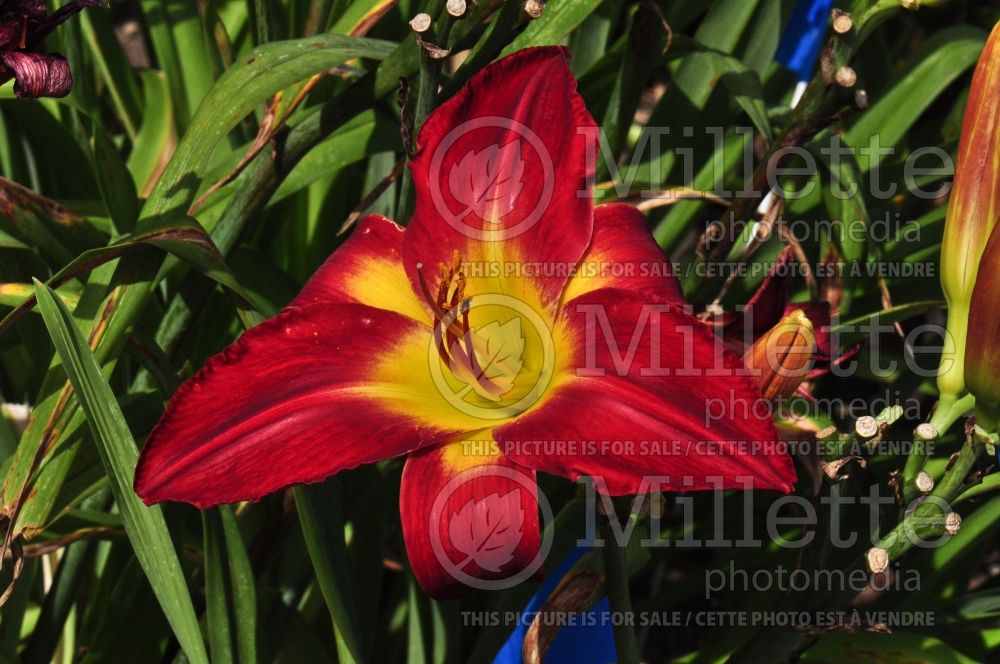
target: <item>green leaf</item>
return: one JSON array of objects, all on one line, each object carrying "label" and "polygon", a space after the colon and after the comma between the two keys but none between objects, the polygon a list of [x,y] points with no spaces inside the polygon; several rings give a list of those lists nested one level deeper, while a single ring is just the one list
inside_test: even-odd
[{"label": "green leaf", "polygon": [[71,315],[52,290],[36,280],[36,295],[44,321],[92,431],[127,533],[140,563],[164,612],[188,658],[196,664],[208,663],[208,659],[189,592],[160,507],[146,507],[132,490],[132,479],[138,456],[137,448],[113,392],[102,375],[100,367]]},{"label": "green leaf", "polygon": [[[920,116],[945,89],[961,74],[975,64],[982,49],[986,35],[982,30],[964,25],[945,28],[934,35],[923,47],[918,55],[908,62],[904,74],[861,117],[847,134],[847,143],[860,149],[868,148],[871,140],[876,138],[882,148],[896,148]],[[867,172],[872,166],[871,155],[861,152],[858,160],[862,172]]]},{"label": "green leaf", "polygon": [[354,0],[348,4],[343,14],[338,17],[328,31],[339,34],[349,34],[362,23],[374,17],[395,3],[391,0]]},{"label": "green leaf", "polygon": [[406,660],[407,664],[424,664],[428,661],[427,652],[427,645],[424,637],[422,597],[417,588],[415,581],[411,576],[408,580],[408,597],[407,602],[408,606],[407,635],[407,655]]},{"label": "green leaf", "polygon": [[[868,257],[869,215],[864,195],[864,188],[858,164],[854,156],[856,152],[852,150],[839,155],[838,160],[827,159],[821,153],[819,161],[830,171],[832,182],[822,188],[823,200],[830,218],[834,222],[832,242],[845,263],[846,273],[844,278],[845,286],[840,305],[840,314],[845,315],[850,311],[855,286],[865,278],[853,275],[853,267],[865,263]],[[845,142],[844,148],[853,147]]]},{"label": "green leaf", "polygon": [[0,229],[0,249],[29,249],[30,247],[16,238],[5,232]]},{"label": "green leaf", "polygon": [[[32,479],[31,489],[22,506],[17,525],[24,529],[26,538],[31,538],[58,521],[65,513],[108,483],[89,432],[83,412],[74,407],[72,415],[63,427],[60,440],[56,442]],[[132,393],[122,398],[119,403],[133,431],[149,430],[162,411],[162,396],[154,391]],[[25,435],[18,450],[31,448],[32,439]],[[44,402],[34,413],[46,413]],[[16,490],[18,486],[4,487]],[[8,494],[4,497],[10,502],[11,498]]]},{"label": "green leaf", "polygon": [[[286,177],[269,202],[272,206],[320,179],[335,174],[348,165],[355,163],[376,152],[397,148],[399,143],[398,127],[381,113],[373,111],[361,114],[307,153]],[[389,174],[387,170],[381,177]]]},{"label": "green leaf", "polygon": [[735,58],[722,53],[707,50],[702,52],[706,57],[719,81],[730,93],[735,101],[746,113],[758,132],[769,141],[772,136],[772,131],[765,104],[763,89],[758,74],[754,71],[749,69],[741,62]]},{"label": "green leaf", "polygon": [[[652,111],[648,125],[654,127],[701,127],[707,123],[719,125],[727,119],[725,115],[720,116],[716,109],[707,105],[719,80],[714,61],[718,54],[732,54],[739,42],[756,8],[757,0],[720,0],[713,4],[690,41],[695,43],[703,50],[689,54],[679,62],[672,65],[671,85]],[[659,162],[649,177],[660,179],[654,184],[662,184],[677,161],[673,150],[668,150],[658,154],[650,154],[650,161]],[[684,40],[676,38],[668,54],[673,53]],[[747,82],[738,78],[730,84],[746,88]],[[747,97],[746,89],[740,91],[739,97]]]},{"label": "green leaf", "polygon": [[[24,568],[18,583],[3,608],[3,619],[0,623],[0,662],[18,662],[17,652],[22,630],[32,593],[33,581],[40,566],[38,559],[27,559],[24,564]],[[4,582],[9,579],[9,575],[5,574]]]},{"label": "green leaf", "polygon": [[253,664],[258,661],[257,646],[257,601],[253,574],[244,542],[231,507],[222,506],[202,512],[205,548],[206,609],[208,633],[212,663],[239,662],[243,664]]},{"label": "green leaf", "polygon": [[100,125],[95,125],[93,140],[95,170],[98,186],[116,231],[120,236],[132,230],[138,218],[140,205],[134,182],[119,154]]},{"label": "green leaf", "polygon": [[134,147],[126,161],[140,195],[147,192],[151,189],[175,142],[174,116],[170,100],[170,90],[163,72],[149,70],[142,72],[143,104],[142,124],[135,139]]},{"label": "green leaf", "polygon": [[17,446],[17,436],[13,424],[8,420],[8,416],[3,408],[4,404],[0,398],[0,463],[4,463],[15,453]]},{"label": "green leaf", "polygon": [[214,82],[213,74],[205,41],[197,3],[185,2],[164,2],[163,6],[179,56],[178,64],[185,90],[185,98],[190,114],[194,111]]},{"label": "green leaf", "polygon": [[201,512],[204,535],[205,567],[206,620],[207,632],[212,664],[231,664],[234,660],[231,616],[228,599],[232,595],[227,576],[224,536],[221,519],[217,510],[212,509]]},{"label": "green leaf", "polygon": [[[34,289],[32,285],[21,283],[0,283],[0,306],[16,307],[22,305],[25,301],[34,296]],[[71,308],[75,307],[79,301],[79,293],[66,291],[57,293],[66,305]]]},{"label": "green leaf", "polygon": [[[177,257],[229,289],[247,302],[258,306],[269,315],[275,313],[269,305],[260,302],[234,278],[209,237],[194,219],[183,218],[177,221],[161,224],[158,228],[130,236],[115,244],[85,252],[73,260],[48,280],[47,285],[56,287],[97,267],[126,255],[151,247],[160,249]],[[0,335],[5,331],[34,305],[35,298],[30,296],[0,321]],[[242,316],[251,315],[237,303]]]},{"label": "green leaf", "polygon": [[863,664],[974,664],[975,660],[965,656],[947,644],[935,638],[921,634],[898,631],[890,634],[878,634],[865,632],[825,635],[817,645],[802,655],[800,662],[812,664],[841,664],[846,661]]},{"label": "green leaf", "polygon": [[171,103],[172,113],[176,117],[179,128],[186,126],[191,115],[176,45],[164,8],[163,0],[139,0],[150,39],[148,43],[151,47],[156,60],[170,89],[169,99]]},{"label": "green leaf", "polygon": [[[752,16],[757,4],[757,0],[721,0],[714,4],[700,24],[694,36],[693,40],[712,52],[729,54],[733,52]],[[711,57],[704,54],[693,54],[683,60],[676,68],[676,72],[673,78],[673,85],[690,100],[696,108],[704,108],[717,81],[713,68],[708,65]],[[657,108],[665,110],[670,106],[671,95],[666,95]],[[654,110],[654,119],[659,117]]]},{"label": "green leaf", "polygon": [[266,44],[255,49],[227,71],[207,94],[163,175],[158,181],[143,209],[143,223],[148,224],[176,213],[186,213],[204,179],[216,147],[229,131],[260,104],[279,91],[312,75],[339,65],[352,58],[383,58],[391,53],[395,45],[388,42],[329,34],[300,39]]},{"label": "green leaf", "polygon": [[46,594],[42,609],[28,645],[22,654],[20,661],[24,664],[45,664],[53,661],[53,655],[67,619],[73,606],[77,591],[87,571],[84,565],[91,547],[88,542],[79,542],[67,547],[60,561],[50,589]]},{"label": "green leaf", "polygon": [[541,17],[531,21],[526,29],[503,50],[503,56],[528,47],[562,43],[565,37],[578,26],[601,5],[600,0],[551,0],[546,3]]},{"label": "green leaf", "polygon": [[226,559],[229,569],[230,588],[233,596],[233,610],[238,660],[241,664],[253,664],[259,661],[257,644],[258,632],[257,598],[253,571],[244,541],[232,509],[229,505],[218,508],[221,517],[226,553]]},{"label": "green leaf", "polygon": [[134,71],[131,67],[112,26],[110,12],[106,11],[86,11],[79,15],[82,30],[101,81],[106,85],[115,108],[129,137],[134,139],[142,116],[139,106],[139,92]]},{"label": "green leaf", "polygon": [[358,621],[351,588],[349,558],[344,536],[343,494],[339,483],[334,477],[321,484],[300,486],[293,489],[300,522],[317,580],[331,617],[336,634],[338,651],[341,661],[363,662],[357,627]]},{"label": "green leaf", "polygon": [[871,331],[877,326],[891,326],[896,323],[946,305],[942,300],[928,300],[909,303],[896,306],[892,308],[860,316],[831,327],[831,333],[839,334],[842,343],[849,344],[857,342],[869,337]]}]

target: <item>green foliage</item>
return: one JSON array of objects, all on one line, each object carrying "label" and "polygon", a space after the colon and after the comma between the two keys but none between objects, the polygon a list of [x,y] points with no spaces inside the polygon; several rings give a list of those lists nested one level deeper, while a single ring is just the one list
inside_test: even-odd
[{"label": "green foliage", "polygon": [[[469,57],[438,70],[429,66],[407,23],[418,11],[441,15],[444,2],[365,0],[111,0],[110,8],[89,10],[51,34],[46,46],[69,56],[77,84],[65,100],[15,100],[10,82],[0,90],[0,404],[29,403],[33,414],[25,429],[10,407],[0,416],[1,536],[7,534],[0,584],[16,581],[0,615],[0,661],[423,662],[483,661],[493,656],[512,626],[462,626],[461,610],[522,609],[535,584],[438,603],[423,596],[406,567],[396,504],[399,464],[354,469],[322,484],[200,514],[188,506],[145,507],[131,489],[139,449],[174,389],[210,356],[287,303],[311,272],[343,241],[347,221],[363,211],[377,211],[404,222],[413,195],[399,172],[414,105],[430,110],[494,58],[541,43],[571,45],[581,93],[606,134],[611,153],[598,169],[604,199],[643,203],[637,192],[739,190],[748,176],[738,127],[752,127],[759,136],[754,165],[787,141],[807,148],[820,165],[814,174],[783,178],[793,190],[817,184],[816,192],[787,203],[786,214],[816,229],[798,248],[814,264],[834,253],[859,266],[922,262],[937,268],[944,197],[872,197],[864,186],[872,168],[867,155],[834,164],[820,151],[833,134],[858,149],[875,137],[896,151],[878,171],[883,183],[901,184],[908,151],[930,145],[954,156],[971,70],[1000,11],[986,3],[958,0],[908,12],[885,0],[836,3],[856,18],[852,34],[832,38],[828,66],[851,65],[859,77],[854,90],[825,84],[820,70],[797,109],[788,108],[795,80],[772,60],[790,0],[644,1],[549,0],[540,18],[530,20],[518,0],[472,2],[441,45]],[[908,552],[907,566],[921,571],[920,590],[894,589],[864,600],[878,610],[939,609],[940,623],[890,634],[815,634],[780,628],[759,634],[737,627],[661,628],[640,632],[639,645],[648,661],[782,661],[805,650],[802,661],[983,661],[1000,656],[999,505],[995,472],[959,502],[963,532],[942,549]],[[768,591],[703,598],[705,572],[724,569],[858,569],[869,538],[867,516],[844,525],[863,545],[839,554],[817,545],[800,559],[778,549],[634,550],[614,572],[631,574],[635,610],[830,610],[847,606],[854,596]],[[841,283],[841,344],[863,342],[859,325],[914,326],[939,314],[943,300],[935,278],[851,276]],[[686,271],[703,263],[695,248],[706,225],[727,215],[717,197],[696,195],[644,205],[656,240]],[[783,243],[776,234],[752,253],[726,247],[727,256],[748,265],[747,276],[729,280],[690,275],[684,286],[694,305],[745,303]],[[818,396],[898,401],[935,396],[934,379],[898,372],[817,381]],[[581,505],[568,482],[543,484],[557,513],[551,569],[582,532]],[[715,526],[738,536],[745,515],[742,495],[696,496],[694,530],[709,538]],[[864,478],[885,487],[906,459],[890,455],[870,458]],[[939,480],[960,435],[946,430],[926,470]],[[649,153],[648,127],[673,126],[660,156]],[[653,536],[668,540],[683,537],[679,507]],[[924,415],[892,424],[887,437],[904,440]],[[882,352],[898,360],[909,350],[890,334]],[[809,300],[818,287],[799,279],[792,299]],[[862,184],[848,197],[833,195],[833,182]],[[749,508],[764,515],[774,497],[756,495]],[[397,105],[400,78],[419,98]],[[849,224],[875,229],[888,218],[884,232],[849,235]],[[710,519],[715,499],[725,505],[725,524]],[[948,178],[928,175],[919,184],[933,190]],[[863,483],[853,475],[841,488],[859,494]],[[796,424],[815,430],[832,423],[818,418]],[[847,430],[853,419],[844,412],[831,422]],[[859,109],[855,92],[863,87],[870,107]],[[900,516],[892,507],[882,536]],[[815,499],[810,479],[798,491]],[[688,164],[674,148],[690,149]]]}]

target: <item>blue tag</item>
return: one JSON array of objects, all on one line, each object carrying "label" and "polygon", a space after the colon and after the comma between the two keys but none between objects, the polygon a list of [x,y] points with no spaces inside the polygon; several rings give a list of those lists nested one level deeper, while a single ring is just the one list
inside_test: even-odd
[{"label": "blue tag", "polygon": [[[580,614],[576,624],[568,624],[561,628],[544,658],[545,664],[576,664],[580,662],[604,663],[617,661],[609,601],[605,597],[591,610]],[[541,608],[558,583],[580,558],[592,549],[588,547],[578,547],[567,556],[547,579],[526,605],[522,614],[527,619],[519,620],[511,635],[501,648],[494,660],[494,664],[522,664],[521,655],[523,640],[531,621],[530,616]]]},{"label": "blue tag", "polygon": [[799,81],[810,80],[824,41],[832,7],[832,0],[797,0],[783,33],[775,56],[776,60],[795,73]]}]

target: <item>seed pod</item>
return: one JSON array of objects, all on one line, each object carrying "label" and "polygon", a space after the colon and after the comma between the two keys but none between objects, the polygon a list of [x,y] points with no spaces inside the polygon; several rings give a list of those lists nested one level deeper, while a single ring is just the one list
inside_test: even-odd
[{"label": "seed pod", "polygon": [[815,337],[811,322],[802,310],[797,309],[785,316],[776,325],[761,336],[744,355],[744,362],[765,398],[771,400],[791,397],[805,378],[811,366],[811,359],[815,349]]}]

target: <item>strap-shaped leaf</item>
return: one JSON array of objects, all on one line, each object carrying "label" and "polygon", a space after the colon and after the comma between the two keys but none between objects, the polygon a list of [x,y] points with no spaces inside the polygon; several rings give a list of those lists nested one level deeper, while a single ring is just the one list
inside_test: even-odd
[{"label": "strap-shaped leaf", "polygon": [[115,397],[90,349],[70,313],[50,288],[35,280],[36,296],[46,326],[91,428],[128,536],[137,557],[167,618],[188,658],[195,663],[207,663],[208,659],[184,576],[160,507],[146,507],[132,490],[132,479],[138,455],[136,445]]}]

